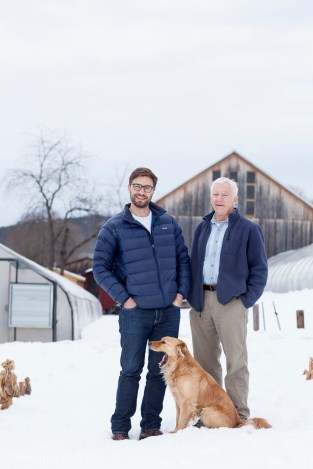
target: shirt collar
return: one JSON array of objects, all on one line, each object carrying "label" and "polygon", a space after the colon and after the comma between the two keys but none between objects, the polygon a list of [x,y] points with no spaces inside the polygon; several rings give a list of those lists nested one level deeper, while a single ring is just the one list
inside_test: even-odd
[{"label": "shirt collar", "polygon": [[228,219],[221,221],[223,222],[218,223],[215,216],[215,213],[214,213],[211,219],[210,223],[218,225],[225,223],[228,224],[229,220],[229,218],[226,218]]}]

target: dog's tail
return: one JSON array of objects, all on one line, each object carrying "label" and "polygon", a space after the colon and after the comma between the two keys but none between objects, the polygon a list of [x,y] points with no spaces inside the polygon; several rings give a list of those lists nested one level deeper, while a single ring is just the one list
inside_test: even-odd
[{"label": "dog's tail", "polygon": [[249,425],[254,425],[252,426],[256,429],[263,429],[272,428],[272,426],[268,423],[266,419],[260,418],[252,418],[245,421],[241,421],[237,427],[237,428]]}]

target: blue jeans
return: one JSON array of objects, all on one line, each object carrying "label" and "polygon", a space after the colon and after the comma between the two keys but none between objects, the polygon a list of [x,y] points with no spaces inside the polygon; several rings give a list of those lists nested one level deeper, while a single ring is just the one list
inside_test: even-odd
[{"label": "blue jeans", "polygon": [[[111,418],[112,433],[128,433],[131,427],[131,418],[136,411],[139,383],[144,365],[147,342],[151,340],[159,340],[165,336],[178,337],[180,318],[180,308],[172,305],[162,309],[141,309],[137,307],[128,309],[122,308],[119,315],[119,321],[121,341],[121,370],[118,383],[115,411]],[[160,414],[163,408],[163,403],[166,385],[160,372],[159,363],[162,357],[162,353],[149,350],[148,361],[148,372],[146,378],[146,383],[141,408],[142,419],[140,425],[143,432],[160,428],[161,420]]]}]

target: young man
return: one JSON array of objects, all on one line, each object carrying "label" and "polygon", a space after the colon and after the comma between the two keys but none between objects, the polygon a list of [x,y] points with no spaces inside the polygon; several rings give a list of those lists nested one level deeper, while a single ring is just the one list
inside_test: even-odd
[{"label": "young man", "polygon": [[[166,211],[151,201],[157,182],[157,177],[148,168],[136,168],[130,176],[128,187],[131,203],[126,205],[123,211],[106,222],[100,231],[96,244],[93,263],[93,271],[96,282],[116,301],[122,305],[119,317],[121,343],[121,370],[118,383],[115,411],[111,419],[112,431],[114,440],[128,439],[128,433],[131,427],[131,418],[136,411],[137,397],[140,379],[144,364],[147,342],[151,340],[159,340],[164,336],[178,337],[181,303],[188,293],[190,281],[190,261],[180,227]],[[165,385],[159,369],[160,354],[149,350],[148,363],[148,371],[141,409],[141,428],[140,439],[161,435],[160,427],[165,389]]]},{"label": "young man", "polygon": [[195,231],[191,253],[192,284],[188,300],[192,307],[190,314],[194,355],[203,368],[213,376],[222,387],[221,344],[226,357],[227,373],[225,379],[225,387],[241,418],[245,420],[249,417],[248,399],[249,379],[246,340],[247,330],[248,310],[261,296],[267,281],[268,269],[263,234],[259,226],[240,215],[239,211],[235,206],[238,200],[238,187],[234,181],[223,177],[214,181],[211,188],[211,203],[214,211],[206,216]]}]

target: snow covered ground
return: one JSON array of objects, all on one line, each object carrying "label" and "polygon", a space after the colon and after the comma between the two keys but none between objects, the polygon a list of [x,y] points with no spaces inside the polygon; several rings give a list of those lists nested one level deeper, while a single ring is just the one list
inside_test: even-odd
[{"label": "snow covered ground", "polygon": [[[15,399],[12,407],[0,413],[0,469],[34,468],[94,468],[136,469],[145,467],[166,469],[176,467],[185,468],[198,467],[221,468],[304,469],[313,467],[312,439],[313,435],[313,381],[306,381],[302,371],[308,366],[309,356],[313,356],[313,289],[285,294],[266,293],[262,298],[265,314],[265,332],[261,315],[259,333],[252,330],[252,315],[250,311],[248,344],[251,381],[249,402],[252,416],[266,417],[273,426],[271,430],[256,430],[252,428],[208,430],[191,427],[176,434],[170,434],[175,422],[175,408],[172,396],[167,390],[164,407],[162,429],[165,435],[138,441],[140,416],[138,411],[133,419],[133,427],[128,441],[116,442],[111,440],[110,417],[114,409],[116,385],[119,372],[119,348],[118,317],[106,315],[84,329],[83,340],[74,342],[46,343],[12,343],[0,344],[0,363],[8,357],[16,361],[16,372],[20,380],[26,376],[30,376],[33,390],[32,395]],[[188,310],[182,310],[180,337],[191,346]],[[296,309],[305,310],[305,329],[296,329]],[[273,299],[279,316],[281,331],[272,304]],[[142,396],[143,378],[140,390]]]}]

